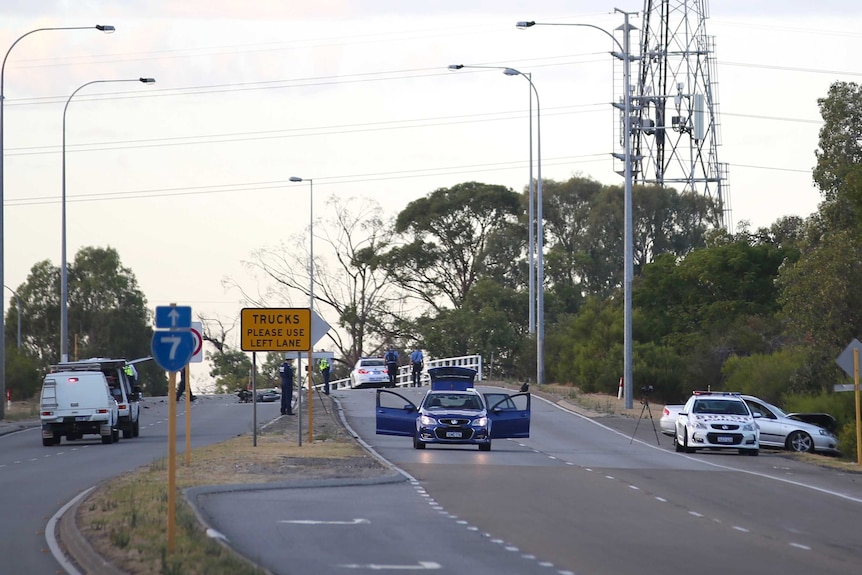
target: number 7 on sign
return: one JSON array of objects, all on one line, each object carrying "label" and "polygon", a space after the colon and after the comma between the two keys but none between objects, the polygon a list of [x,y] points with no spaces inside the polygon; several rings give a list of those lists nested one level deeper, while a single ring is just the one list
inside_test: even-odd
[{"label": "number 7 on sign", "polygon": [[178,371],[187,365],[194,351],[195,345],[194,338],[190,331],[168,332],[157,332],[153,333],[152,346],[153,356],[158,364],[164,369],[168,371]]},{"label": "number 7 on sign", "polygon": [[167,344],[170,348],[168,353],[168,357],[169,361],[174,361],[177,356],[177,351],[182,342],[182,338],[177,335],[166,335],[160,337],[162,344]]}]

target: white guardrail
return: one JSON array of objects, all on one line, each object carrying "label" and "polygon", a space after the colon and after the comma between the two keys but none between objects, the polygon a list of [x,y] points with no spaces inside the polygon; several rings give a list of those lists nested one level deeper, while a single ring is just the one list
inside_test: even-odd
[{"label": "white guardrail", "polygon": [[[428,373],[428,369],[437,367],[452,366],[471,368],[477,371],[476,381],[482,381],[482,355],[467,355],[469,356],[454,357],[425,360],[421,380],[421,385],[428,385],[430,382],[430,377]],[[399,366],[399,371],[396,380],[396,387],[409,387],[412,383],[412,366],[408,364]],[[348,389],[351,387],[349,378],[334,380],[329,381],[331,390],[340,389]],[[323,390],[323,383],[316,383],[319,378],[319,372],[315,376],[315,382],[314,389]]]}]

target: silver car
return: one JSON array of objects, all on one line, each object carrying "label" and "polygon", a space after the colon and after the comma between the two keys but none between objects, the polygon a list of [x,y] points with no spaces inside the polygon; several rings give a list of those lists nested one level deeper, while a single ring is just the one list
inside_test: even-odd
[{"label": "silver car", "polygon": [[[815,452],[833,454],[839,454],[839,443],[837,437],[830,429],[809,423],[796,418],[807,414],[787,414],[779,408],[756,397],[745,395],[741,396],[753,413],[761,414],[756,420],[760,431],[760,445],[779,448],[797,452]],[[835,421],[828,417],[821,417],[822,422]]]}]

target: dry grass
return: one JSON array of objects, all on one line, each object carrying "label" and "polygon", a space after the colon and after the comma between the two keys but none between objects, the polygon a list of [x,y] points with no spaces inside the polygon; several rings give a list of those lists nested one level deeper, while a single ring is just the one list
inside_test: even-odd
[{"label": "dry grass", "polygon": [[16,421],[27,420],[39,417],[39,404],[34,401],[21,401],[17,402],[12,402],[11,405],[6,407],[4,419],[8,421]]}]

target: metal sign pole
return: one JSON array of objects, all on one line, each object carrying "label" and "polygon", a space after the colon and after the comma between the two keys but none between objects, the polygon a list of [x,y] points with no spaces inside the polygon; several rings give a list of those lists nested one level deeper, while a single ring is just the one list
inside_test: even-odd
[{"label": "metal sign pole", "polygon": [[252,388],[253,410],[253,446],[257,447],[257,399],[256,376],[256,352],[252,352]]},{"label": "metal sign pole", "polygon": [[853,348],[854,364],[854,382],[855,404],[856,426],[857,461],[857,465],[862,465],[862,427],[860,427],[860,401],[859,362],[859,348]]}]

